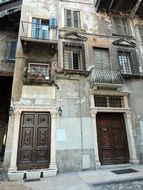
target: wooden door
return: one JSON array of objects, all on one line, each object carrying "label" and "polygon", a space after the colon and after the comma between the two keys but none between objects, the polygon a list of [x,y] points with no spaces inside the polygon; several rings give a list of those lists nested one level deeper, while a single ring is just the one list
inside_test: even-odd
[{"label": "wooden door", "polygon": [[98,113],[97,116],[97,134],[98,138],[99,158],[102,165],[113,164],[117,164],[128,163],[129,161],[129,155],[127,139],[126,131],[124,123],[124,119],[123,114],[109,113],[111,114],[103,113]]},{"label": "wooden door", "polygon": [[51,116],[49,112],[45,113],[40,113],[35,112],[33,113],[27,112],[23,112],[21,118],[20,126],[19,141],[18,159],[17,161],[18,169],[30,169],[47,168],[49,167],[50,159],[50,151],[51,131]]}]

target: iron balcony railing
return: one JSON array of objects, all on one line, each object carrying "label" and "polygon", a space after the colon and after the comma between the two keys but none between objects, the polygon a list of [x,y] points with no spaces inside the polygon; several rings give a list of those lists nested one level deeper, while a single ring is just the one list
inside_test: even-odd
[{"label": "iron balcony railing", "polygon": [[53,25],[48,25],[33,23],[22,21],[22,31],[21,36],[23,37],[35,39],[48,40],[55,40],[56,42],[57,38],[57,26]]},{"label": "iron balcony railing", "polygon": [[90,83],[92,84],[96,83],[109,84],[122,84],[123,80],[122,76],[121,75],[120,71],[117,70],[119,69],[112,69],[108,67],[94,67],[91,72],[90,77]]}]

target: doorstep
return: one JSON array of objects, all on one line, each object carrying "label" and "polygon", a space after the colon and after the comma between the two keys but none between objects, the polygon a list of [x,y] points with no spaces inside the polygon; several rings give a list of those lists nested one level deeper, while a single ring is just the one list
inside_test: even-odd
[{"label": "doorstep", "polygon": [[39,181],[41,177],[45,177],[43,178],[49,177],[53,177],[57,175],[57,169],[50,169],[46,168],[48,169],[38,169],[28,170],[22,171],[24,170],[12,172],[8,172],[8,175],[9,181],[14,181],[25,180],[29,181],[27,180],[35,180],[39,179]]}]

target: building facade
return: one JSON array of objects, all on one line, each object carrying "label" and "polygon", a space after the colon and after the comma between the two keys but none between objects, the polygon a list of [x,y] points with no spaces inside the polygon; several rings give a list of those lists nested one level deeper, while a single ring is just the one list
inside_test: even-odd
[{"label": "building facade", "polygon": [[[79,171],[85,169],[95,169],[104,165],[135,163],[142,164],[143,160],[143,103],[142,99],[143,91],[143,62],[142,58],[143,50],[142,46],[143,34],[143,25],[142,16],[143,1],[132,0],[128,3],[123,1],[87,0],[74,1],[66,0],[51,0],[47,1],[39,0],[23,0],[21,10],[19,29],[17,33],[18,39],[16,49],[16,54],[14,76],[13,80],[10,111],[4,161],[3,166],[8,169],[8,173],[35,169],[44,170],[55,173],[60,172]],[[1,7],[5,4],[11,2],[2,2]],[[2,33],[6,33],[6,28]],[[2,18],[4,24],[4,15]]]}]

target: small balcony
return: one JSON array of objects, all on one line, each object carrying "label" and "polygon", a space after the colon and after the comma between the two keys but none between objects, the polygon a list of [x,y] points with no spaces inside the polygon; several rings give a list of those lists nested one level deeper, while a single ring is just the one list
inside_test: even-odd
[{"label": "small balcony", "polygon": [[34,22],[30,23],[28,22],[22,21],[22,31],[20,39],[21,39],[22,45],[25,51],[27,48],[33,45],[37,45],[39,44],[43,45],[47,45],[52,49],[56,49],[57,45],[57,26],[54,24],[50,24],[50,23],[48,20],[46,24],[41,24]]},{"label": "small balcony", "polygon": [[103,68],[98,67],[94,67],[91,72],[90,77],[90,83],[92,86],[97,85],[113,86],[117,86],[122,84],[123,83],[123,79],[121,75],[120,71],[116,70],[118,69],[113,69],[106,67],[107,68],[101,67]]}]

